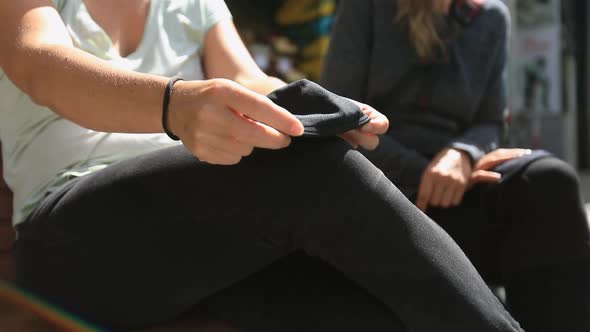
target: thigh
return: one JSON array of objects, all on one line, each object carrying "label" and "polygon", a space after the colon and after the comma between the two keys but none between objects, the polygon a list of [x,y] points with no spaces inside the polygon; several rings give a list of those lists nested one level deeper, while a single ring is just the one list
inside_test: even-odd
[{"label": "thigh", "polygon": [[580,191],[580,184],[575,170],[565,162],[553,157],[548,157],[535,160],[518,170],[512,178],[501,185],[500,201],[502,218],[510,227],[504,240],[503,253],[506,273],[511,274],[535,270],[582,260],[590,257],[590,231],[584,204]]},{"label": "thigh", "polygon": [[180,147],[164,150],[115,164],[99,172],[76,180],[47,198],[19,230],[17,261],[18,280],[21,285],[83,316],[107,325],[146,324],[171,318],[205,297],[245,277],[289,251],[288,236],[285,231],[297,203],[281,198],[287,190],[301,188],[304,173],[290,158],[294,153],[278,152],[271,158],[269,152],[262,151],[239,165],[231,167],[215,166],[200,162]]},{"label": "thigh", "polygon": [[466,195],[464,200],[459,207],[448,209],[434,209],[429,212],[430,216],[446,230],[465,252],[481,274],[491,282],[501,282],[515,273],[533,270],[577,260],[590,255],[589,241],[590,235],[586,213],[580,193],[579,182],[574,170],[563,161],[549,156],[523,164],[515,163],[516,169],[504,167],[510,174],[508,179],[497,184],[479,185]]},{"label": "thigh", "polygon": [[285,151],[259,151],[238,165],[229,167],[208,165],[197,160],[180,147],[168,149],[115,164],[95,174],[76,180],[47,198],[19,230],[17,261],[18,278],[21,285],[83,316],[107,325],[141,325],[172,318],[205,297],[243,278],[292,250],[289,231],[290,225],[305,216],[307,206],[299,206],[305,194],[308,201],[321,194],[308,188],[320,186],[329,187],[330,160],[337,161],[349,149],[339,142],[318,145],[298,144]]},{"label": "thigh", "polygon": [[[100,173],[84,178],[40,208],[24,226],[19,241],[19,280],[69,304],[71,308],[90,313],[104,320],[121,319],[111,324],[129,322],[129,315],[138,323],[173,316],[184,306],[168,306],[168,301],[194,302],[242,278],[296,247],[323,260],[363,287],[399,316],[404,325],[414,329],[456,331],[461,330],[496,331],[499,325],[510,331],[515,325],[452,240],[407,200],[375,166],[340,140],[310,140],[281,151],[259,151],[236,166],[222,167],[201,164],[180,148],[163,151],[111,166]],[[113,283],[122,293],[110,290]]]}]

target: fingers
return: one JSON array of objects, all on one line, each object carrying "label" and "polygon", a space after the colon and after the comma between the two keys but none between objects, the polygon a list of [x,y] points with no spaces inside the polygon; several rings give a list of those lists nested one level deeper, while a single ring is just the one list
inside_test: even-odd
[{"label": "fingers", "polygon": [[212,109],[204,108],[200,116],[202,122],[197,121],[203,128],[192,131],[194,135],[192,139],[183,141],[189,150],[201,160],[212,164],[227,165],[232,165],[240,162],[243,157],[250,155],[255,147],[271,149],[278,149],[286,147],[290,144],[290,138],[273,128],[246,118],[234,112],[227,110]]},{"label": "fingers", "polygon": [[[303,135],[303,125],[296,117],[264,96],[251,91],[232,81],[221,79],[214,80],[189,82],[178,86],[176,90],[176,115],[171,123],[177,123],[178,135],[193,154],[203,161],[219,164],[232,164],[238,162],[243,157],[251,154],[254,148],[280,149],[290,145],[291,137]],[[379,143],[378,134],[385,133],[389,125],[387,118],[369,106],[357,103],[361,109],[371,120],[368,124],[361,128],[344,134],[340,136],[354,147],[361,146],[369,151],[375,149]]]},{"label": "fingers", "polygon": [[227,109],[220,109],[213,107],[204,107],[199,114],[196,127],[192,132],[195,136],[194,140],[198,143],[202,142],[222,149],[220,144],[222,144],[221,138],[231,138],[235,141],[255,147],[270,149],[282,149],[290,144],[290,137],[267,125],[252,120],[234,111]]},{"label": "fingers", "polygon": [[[442,178],[437,178],[436,175],[430,175],[430,181],[431,193],[429,198],[424,197],[418,200],[426,201],[426,203],[420,202],[421,206],[427,205],[426,206],[447,208],[460,205],[467,190],[474,185],[480,183],[496,183],[502,178],[500,173],[488,171],[481,170],[473,172],[468,185],[463,184],[461,181],[455,181]],[[425,211],[424,209],[419,207],[421,210]]]},{"label": "fingers", "polygon": [[290,136],[299,136],[303,134],[304,128],[300,121],[293,115],[283,108],[275,104],[265,96],[258,94],[243,87],[238,84],[229,81],[229,91],[225,93],[226,100],[225,101],[230,109],[234,110],[258,122],[262,123]]},{"label": "fingers", "polygon": [[232,82],[224,80],[209,80],[195,83],[192,87],[186,85],[180,96],[186,95],[193,98],[184,103],[178,103],[179,107],[176,112],[180,126],[179,136],[186,147],[199,159],[213,164],[230,165],[239,162],[241,158],[250,155],[254,148],[279,149],[289,146],[291,139],[290,135],[300,135],[303,131],[303,126],[296,118],[283,109],[273,104],[269,99],[248,90]]},{"label": "fingers", "polygon": [[232,137],[225,137],[213,136],[205,140],[208,146],[213,147],[217,150],[222,151],[229,154],[236,155],[240,157],[245,157],[251,155],[254,149],[252,145],[245,143],[239,141]]},{"label": "fingers", "polygon": [[483,170],[480,170],[473,172],[470,179],[470,186],[472,186],[479,183],[496,183],[501,180],[501,174],[496,172],[489,171]]},{"label": "fingers", "polygon": [[374,150],[378,146],[379,142],[379,137],[373,134],[368,133],[364,133],[359,130],[353,130],[340,135],[340,137],[347,141],[352,147],[356,149],[360,146],[368,150]]},{"label": "fingers", "polygon": [[[272,127],[245,117],[235,112],[228,112],[231,119],[229,123],[230,133],[228,134],[237,141],[261,148],[270,149],[279,149],[287,147],[291,141],[290,137],[284,134]],[[226,129],[221,130],[226,131]]]},{"label": "fingers", "polygon": [[378,136],[370,134],[361,134],[360,142],[359,144],[365,149],[370,151],[375,150],[378,146],[380,141]]},{"label": "fingers", "polygon": [[497,149],[490,152],[483,156],[478,162],[475,167],[475,170],[489,170],[509,160],[521,157],[532,152],[528,149]]},{"label": "fingers", "polygon": [[432,192],[429,203],[429,206],[433,206],[436,207],[441,206],[441,201],[443,200],[443,196],[447,191],[447,186],[443,185],[439,182],[434,182]]},{"label": "fingers", "polygon": [[419,187],[416,204],[417,207],[424,212],[430,207],[434,207],[449,208],[460,204],[467,189],[467,181],[443,173],[435,168],[428,168],[424,173]]},{"label": "fingers", "polygon": [[344,140],[354,149],[358,149],[359,146],[354,136],[351,132],[347,132],[338,136],[340,137]]},{"label": "fingers", "polygon": [[453,196],[450,206],[459,206],[463,200],[465,193],[469,188],[467,184],[465,183],[456,190]]},{"label": "fingers", "polygon": [[236,154],[227,152],[206,144],[201,144],[195,148],[186,147],[198,157],[201,161],[216,165],[232,165],[236,164],[240,162],[243,156]]},{"label": "fingers", "polygon": [[226,165],[231,165],[239,163],[243,157],[250,155],[254,151],[252,147],[229,138],[224,138],[216,136],[202,136],[197,140],[190,140],[184,141],[184,146],[200,160],[211,164]]},{"label": "fingers", "polygon": [[376,112],[369,116],[371,121],[363,126],[359,130],[362,132],[371,134],[378,135],[386,133],[389,126],[389,120],[383,115]]},{"label": "fingers", "polygon": [[464,188],[448,186],[438,185],[434,183],[429,184],[419,190],[418,197],[416,204],[417,207],[424,212],[430,207],[435,207],[448,208],[453,206],[457,206],[461,203],[465,190]]},{"label": "fingers", "polygon": [[416,205],[421,211],[426,212],[430,201],[433,190],[433,185],[432,180],[429,173],[425,173],[422,178],[419,188],[417,198]]},{"label": "fingers", "polygon": [[475,168],[477,170],[488,170],[493,168],[509,160],[516,158],[516,156],[508,155],[490,155],[488,156],[484,156],[477,164]]},{"label": "fingers", "polygon": [[360,128],[360,131],[366,133],[377,135],[380,135],[386,133],[389,127],[389,121],[386,116],[382,114],[373,108],[371,106],[354,101],[360,108],[363,113],[369,117],[371,121]]},{"label": "fingers", "polygon": [[350,131],[340,136],[355,148],[362,147],[367,150],[374,150],[379,144],[379,137],[376,135],[384,134],[387,130],[389,126],[389,122],[387,118],[376,110],[369,106],[350,99],[353,102],[358,105],[362,112],[368,116],[371,121],[358,129]]},{"label": "fingers", "polygon": [[447,179],[441,179],[439,182],[435,181],[434,189],[434,193],[431,198],[429,205],[433,207],[449,208],[454,206],[458,206],[461,202],[464,194],[467,188],[467,186],[459,181],[455,181]]},{"label": "fingers", "polygon": [[[450,184],[446,189],[444,193],[440,202],[440,207],[447,208],[458,205],[456,202],[458,196],[460,197],[464,191],[465,189],[461,186],[457,184]],[[459,200],[460,204],[461,200]]]}]

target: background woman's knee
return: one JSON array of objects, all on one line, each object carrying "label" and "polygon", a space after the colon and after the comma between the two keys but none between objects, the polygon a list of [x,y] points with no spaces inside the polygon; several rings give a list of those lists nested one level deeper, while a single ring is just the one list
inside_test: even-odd
[{"label": "background woman's knee", "polygon": [[523,173],[523,178],[536,190],[550,191],[561,190],[570,190],[579,191],[579,179],[577,174],[573,167],[561,160],[556,158],[545,158],[532,162]]}]

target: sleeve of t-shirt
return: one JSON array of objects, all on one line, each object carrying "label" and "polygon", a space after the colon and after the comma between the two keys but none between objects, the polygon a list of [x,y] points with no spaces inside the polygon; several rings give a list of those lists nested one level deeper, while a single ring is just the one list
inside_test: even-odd
[{"label": "sleeve of t-shirt", "polygon": [[[223,0],[185,0],[184,5],[182,8],[182,14],[176,16],[179,21],[180,21],[184,31],[190,40],[198,45],[203,45],[207,31],[216,24],[226,19],[231,19],[232,16],[227,6]],[[201,46],[199,52],[202,53],[203,49]]]},{"label": "sleeve of t-shirt", "polygon": [[202,27],[204,31],[207,31],[217,23],[226,19],[233,18],[224,0],[199,0],[200,5],[201,21]]},{"label": "sleeve of t-shirt", "polygon": [[53,3],[57,10],[60,11],[62,10],[64,5],[65,5],[65,0],[52,0]]}]

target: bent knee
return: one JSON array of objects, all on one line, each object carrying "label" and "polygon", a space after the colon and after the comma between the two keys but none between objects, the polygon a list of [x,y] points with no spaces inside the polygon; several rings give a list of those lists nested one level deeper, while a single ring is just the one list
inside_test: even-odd
[{"label": "bent knee", "polygon": [[561,187],[561,190],[579,190],[579,179],[577,173],[573,167],[567,163],[557,158],[544,158],[532,162],[523,173],[523,178],[532,185],[534,189],[550,188],[554,191]]},{"label": "bent knee", "polygon": [[358,185],[363,186],[367,182],[380,176],[381,171],[359,152],[353,149],[343,140],[339,138],[332,139],[308,139],[295,142],[290,148],[291,159],[298,169],[304,172],[307,183],[322,190],[327,190],[336,183],[341,183],[353,179],[360,179],[367,180],[360,183],[357,181],[351,181],[350,185],[354,187]]}]

